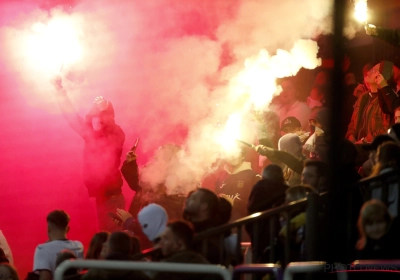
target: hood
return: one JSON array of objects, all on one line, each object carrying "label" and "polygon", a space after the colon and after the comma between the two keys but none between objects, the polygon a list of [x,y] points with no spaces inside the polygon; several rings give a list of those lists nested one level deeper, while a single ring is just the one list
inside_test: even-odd
[{"label": "hood", "polygon": [[301,157],[302,153],[302,144],[298,135],[292,133],[288,133],[280,138],[278,144],[278,149],[282,151],[285,151],[298,157]]},{"label": "hood", "polygon": [[138,220],[141,226],[144,233],[148,238],[152,242],[165,231],[168,220],[168,215],[164,208],[157,204],[152,203],[142,208],[138,214]]}]

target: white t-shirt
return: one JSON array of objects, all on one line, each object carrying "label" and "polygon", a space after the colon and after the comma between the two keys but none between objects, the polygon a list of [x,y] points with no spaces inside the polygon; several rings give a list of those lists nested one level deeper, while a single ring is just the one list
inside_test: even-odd
[{"label": "white t-shirt", "polygon": [[64,240],[55,240],[49,242],[38,245],[35,250],[34,259],[33,271],[40,270],[49,270],[53,274],[54,274],[56,263],[57,254],[63,250],[70,250],[74,252],[78,259],[83,257],[83,253],[84,249],[82,244],[80,241]]}]

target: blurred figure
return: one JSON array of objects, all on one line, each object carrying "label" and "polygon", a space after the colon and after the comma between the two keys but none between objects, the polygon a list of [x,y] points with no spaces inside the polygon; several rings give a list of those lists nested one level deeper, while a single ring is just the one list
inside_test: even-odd
[{"label": "blurred figure", "polygon": [[394,119],[395,123],[400,123],[400,107],[397,107],[395,110],[394,115]]},{"label": "blurred figure", "polygon": [[0,279],[14,280],[18,280],[20,279],[16,270],[11,264],[5,263],[0,263]]},{"label": "blurred figure", "polygon": [[325,191],[327,191],[327,185],[326,183],[328,168],[327,164],[321,161],[311,160],[305,162],[303,172],[302,170],[301,179],[301,184],[307,185],[320,192]]},{"label": "blurred figure", "polygon": [[252,170],[250,162],[245,161],[245,157],[246,149],[241,147],[239,155],[232,155],[230,158],[226,159],[226,163],[224,168],[224,172],[217,182],[216,193],[230,201],[232,205],[232,215],[231,220],[235,220],[247,216],[247,211],[246,206],[252,187],[262,178],[259,174]]},{"label": "blurred figure", "polygon": [[11,265],[13,265],[13,258],[11,248],[10,248],[6,239],[6,238],[1,230],[0,231],[0,248],[3,250],[6,257]]},{"label": "blurred figure", "polygon": [[373,68],[372,64],[369,63],[364,66],[363,70],[364,82],[367,87],[367,91],[360,95],[355,104],[353,114],[345,137],[353,143],[360,144],[367,143],[371,143],[375,136],[382,134],[385,134],[390,124],[390,115],[386,114],[387,111],[381,108],[379,100],[378,86],[375,80],[375,71]]},{"label": "blurred figure", "polygon": [[78,133],[84,140],[84,159],[83,163],[84,167],[83,173],[84,177],[84,183],[88,190],[89,197],[95,197],[98,215],[99,226],[100,230],[113,231],[118,229],[115,224],[108,215],[109,212],[115,212],[115,208],[123,208],[125,205],[125,200],[121,190],[123,182],[119,168],[122,149],[125,139],[125,135],[121,128],[115,122],[114,115],[114,110],[111,102],[106,100],[102,97],[96,97],[88,115],[84,119],[77,114],[68,96],[66,91],[63,87],[61,77],[56,77],[53,82],[56,89],[56,95],[58,103],[63,114],[68,123],[74,131]]},{"label": "blurred figure", "polygon": [[314,86],[311,91],[309,96],[307,98],[307,102],[306,102],[309,108],[312,109],[315,107],[322,107],[324,106],[326,102],[325,100],[327,93],[327,91],[325,87],[321,86]]},{"label": "blurred figure", "polygon": [[358,222],[359,235],[360,237],[356,245],[356,251],[357,259],[365,259],[369,260],[374,259],[398,259],[398,253],[399,243],[398,238],[395,233],[391,230],[392,222],[392,218],[385,205],[381,201],[373,199],[364,203],[360,211]]},{"label": "blurred figure", "polygon": [[310,124],[313,128],[314,133],[309,137],[303,146],[303,152],[306,157],[310,159],[317,160],[327,160],[328,147],[326,139],[329,135],[326,134],[326,132],[329,132],[329,125],[330,111],[326,108],[315,107],[313,112],[311,115],[309,120]]},{"label": "blurred figure", "polygon": [[[63,250],[57,254],[56,264],[56,268],[62,263],[67,260],[76,259],[77,259],[76,255],[72,251],[68,250]],[[63,279],[66,280],[79,280],[81,277],[80,273],[78,268],[71,268],[64,272]]]},{"label": "blurred figure", "polygon": [[[183,221],[169,222],[164,232],[162,233],[159,245],[162,251],[164,258],[162,262],[199,264],[208,264],[207,260],[200,255],[193,251],[191,249],[194,236],[194,232],[190,225]],[[211,276],[207,274],[191,273],[160,272],[154,276],[154,280],[174,279],[185,280],[207,279]]]},{"label": "blurred figure", "polygon": [[279,103],[276,109],[276,111],[279,117],[281,122],[286,118],[290,116],[297,118],[300,122],[303,130],[307,132],[309,131],[308,120],[311,112],[309,108],[306,103],[299,101],[297,92],[296,87],[294,83],[294,78],[285,78],[281,80],[280,85],[282,87],[282,91],[279,97]]},{"label": "blurred figure", "polygon": [[[133,253],[132,237],[125,232],[112,232],[106,244],[106,260],[123,261],[133,261],[132,253]],[[87,273],[82,276],[83,280],[93,279],[93,280],[97,279],[101,280],[122,279],[150,280],[150,278],[141,271],[125,270],[116,270],[100,269],[90,268]]]},{"label": "blurred figure", "polygon": [[[396,144],[392,142],[385,142],[378,147],[376,158],[376,163],[371,174],[370,178],[396,170],[400,170],[400,147]],[[387,197],[387,201],[388,209],[392,217],[397,217],[399,213],[399,184],[396,182],[392,183],[389,183]],[[383,196],[383,192],[382,188],[374,188],[371,192],[371,197],[375,199],[379,199],[386,202],[386,200]]]},{"label": "blurred figure", "polygon": [[39,279],[42,280],[52,279],[53,278],[56,265],[57,254],[61,251],[66,249],[73,251],[78,258],[83,258],[83,244],[79,241],[67,240],[67,234],[69,230],[69,226],[68,226],[70,219],[68,214],[62,210],[54,210],[48,214],[47,218],[48,230],[48,235],[49,241],[45,243],[38,245],[35,250],[33,266],[33,271],[37,274],[39,274]]},{"label": "blurred figure", "polygon": [[[380,98],[381,102],[380,103],[381,109],[392,116],[397,108],[400,107],[400,69],[394,65],[390,62],[386,61],[382,61],[373,67],[374,71],[373,76],[375,82],[379,90]],[[384,77],[380,71],[386,71],[381,69],[383,65],[383,68],[390,67],[391,71],[390,76]]]},{"label": "blurred figure", "polygon": [[[272,164],[263,169],[262,180],[261,180],[255,184],[251,192],[247,206],[248,214],[249,215],[259,212],[265,211],[281,205],[284,203],[286,194],[285,193],[288,187],[285,183],[283,172],[280,166]],[[275,262],[277,259],[270,259],[269,253],[270,253],[271,246],[275,246],[274,244],[270,244],[270,220],[259,220],[259,232],[253,232],[253,226],[245,226],[252,242],[255,238],[256,233],[258,236],[258,244],[257,248],[253,246],[252,248],[253,252],[257,250],[258,260],[253,260],[253,262],[258,263]],[[276,220],[276,229],[279,225],[277,219]]]},{"label": "blurred figure", "polygon": [[[168,192],[165,181],[168,176],[175,174],[176,168],[179,164],[178,154],[181,150],[181,147],[171,144],[167,144],[162,146],[161,146],[154,156],[141,170],[141,174],[139,177],[138,167],[136,161],[136,156],[133,151],[128,152],[126,159],[122,166],[121,171],[130,188],[136,192],[129,209],[129,213],[134,217],[136,217],[141,209],[145,206],[151,203],[155,203],[163,207],[167,211],[169,219],[176,219],[180,218],[184,202],[187,194],[183,193],[168,194]],[[193,189],[196,187],[193,181]],[[124,207],[118,207],[122,209]]]},{"label": "blurred figure", "polygon": [[[302,145],[298,136],[294,134],[287,134],[283,136],[282,136],[278,144],[279,150],[282,151],[289,153],[300,159],[305,159],[305,158],[302,152]],[[290,167],[286,165],[283,169],[284,175],[286,182],[289,186],[292,186],[300,184],[301,180],[300,173],[298,173],[290,168]]]},{"label": "blurred figure", "polygon": [[103,250],[104,245],[107,241],[111,233],[103,231],[95,234],[91,240],[89,246],[85,259],[104,259],[105,257]]},{"label": "blurred figure", "polygon": [[373,167],[376,165],[376,157],[379,146],[386,142],[394,142],[394,140],[388,135],[379,135],[374,138],[374,140],[369,144],[365,144],[361,147],[365,150],[369,152],[369,159],[365,162],[363,164],[359,171],[360,175],[363,177],[367,177],[371,175]]},{"label": "blurred figure", "polygon": [[389,29],[380,27],[376,27],[375,25],[370,24],[366,24],[365,27],[366,34],[383,40],[395,46],[400,46],[400,29]]}]

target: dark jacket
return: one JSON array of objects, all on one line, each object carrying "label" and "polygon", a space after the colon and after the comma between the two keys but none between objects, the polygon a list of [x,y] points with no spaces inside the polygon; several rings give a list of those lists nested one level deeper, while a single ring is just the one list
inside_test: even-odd
[{"label": "dark jacket", "polygon": [[[268,210],[281,205],[285,200],[285,192],[288,187],[287,185],[269,180],[263,179],[256,184],[253,188],[250,195],[247,207],[248,213],[250,215],[254,213]],[[255,250],[259,259],[254,262],[274,262],[275,260],[269,259],[269,250],[267,249],[270,245],[270,220],[259,221],[259,232],[254,232],[252,226],[246,226],[246,229],[253,243],[256,233],[259,237],[257,246],[251,249]],[[279,228],[279,222],[276,218],[275,223],[275,229]]]},{"label": "dark jacket", "polygon": [[389,114],[393,115],[395,111],[396,108],[400,107],[400,91],[396,92],[392,87],[388,86],[386,86],[379,90],[380,97],[383,101],[383,105],[381,106],[385,106],[387,109]]},{"label": "dark jacket", "polygon": [[350,124],[348,125],[348,129],[346,134],[346,138],[348,138],[352,135],[356,140],[360,140],[361,138],[365,138],[367,142],[372,142],[375,136],[380,135],[386,133],[390,125],[390,115],[389,115],[383,111],[387,112],[385,107],[380,101],[379,93],[377,93],[377,97],[373,98],[368,91],[360,96],[354,106],[354,109]]},{"label": "dark jacket", "polygon": [[388,29],[384,28],[378,27],[376,28],[377,32],[377,35],[374,35],[372,36],[383,40],[395,46],[400,46],[400,29]]},{"label": "dark jacket", "polygon": [[[161,262],[181,263],[184,264],[209,264],[209,262],[200,255],[195,252],[191,251],[183,251],[174,254],[162,260]],[[210,279],[211,274],[187,273],[163,272],[159,272],[154,276],[153,280],[166,280],[164,279],[173,280],[191,280]]]}]

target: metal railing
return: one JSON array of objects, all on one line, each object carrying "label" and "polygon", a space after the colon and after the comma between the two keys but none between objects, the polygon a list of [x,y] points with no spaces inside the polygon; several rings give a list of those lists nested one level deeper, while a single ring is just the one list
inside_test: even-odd
[{"label": "metal railing", "polygon": [[57,268],[54,275],[54,280],[62,280],[65,272],[71,268],[92,268],[116,270],[122,269],[123,270],[148,271],[166,272],[189,273],[214,274],[220,275],[225,280],[231,280],[231,273],[224,267],[217,265],[193,264],[171,263],[149,262],[123,261],[114,261],[92,260],[67,260],[60,264]]}]

